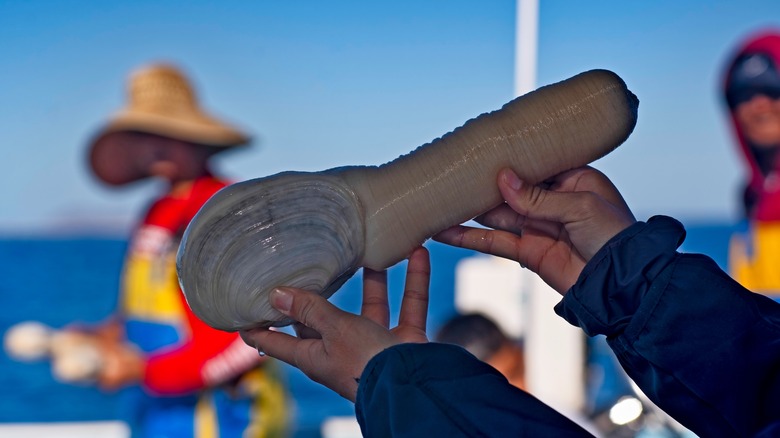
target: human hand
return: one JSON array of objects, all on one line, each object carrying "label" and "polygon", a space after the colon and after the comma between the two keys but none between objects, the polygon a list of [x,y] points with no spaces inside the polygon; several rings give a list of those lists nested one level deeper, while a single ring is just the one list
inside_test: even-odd
[{"label": "human hand", "polygon": [[119,339],[114,339],[104,338],[98,343],[98,347],[101,359],[101,366],[98,373],[97,380],[97,384],[102,390],[113,391],[128,385],[139,382],[143,379],[146,365],[146,361],[142,355],[133,345],[126,343]]},{"label": "human hand", "polygon": [[369,360],[383,350],[397,344],[410,342],[421,343],[427,342],[426,329],[430,267],[428,252],[425,248],[420,247],[411,254],[407,268],[406,280],[399,318],[398,326],[389,331],[389,312],[386,271],[376,272],[364,268],[363,287],[363,300],[360,316],[344,312],[317,294],[289,287],[279,287],[270,294],[270,302],[273,307],[302,324],[298,331],[299,337],[267,329],[244,330],[241,334],[245,342],[258,350],[298,368],[311,378],[354,402],[357,394],[358,380]]},{"label": "human hand", "polygon": [[97,326],[90,330],[101,342],[121,342],[125,337],[124,324],[118,315],[112,315],[112,316]]},{"label": "human hand", "polygon": [[478,223],[493,229],[482,229],[463,226],[455,226],[436,235],[434,239],[440,242],[514,260],[535,272],[547,283],[563,295],[574,284],[585,265],[608,240],[636,221],[621,195],[607,177],[593,168],[585,167],[565,172],[551,179],[545,184],[534,186],[522,183],[513,171],[504,168],[498,175],[498,188],[506,202],[475,219]]}]

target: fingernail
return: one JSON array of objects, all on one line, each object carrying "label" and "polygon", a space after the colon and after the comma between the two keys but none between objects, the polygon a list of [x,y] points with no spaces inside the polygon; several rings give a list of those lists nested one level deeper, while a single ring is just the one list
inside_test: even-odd
[{"label": "fingernail", "polygon": [[270,297],[270,302],[272,306],[281,312],[285,314],[289,314],[292,304],[293,297],[289,292],[280,288],[276,288],[271,291]]},{"label": "fingernail", "polygon": [[504,182],[508,185],[514,190],[518,190],[522,187],[522,182],[514,172],[510,170],[505,170],[503,173]]}]

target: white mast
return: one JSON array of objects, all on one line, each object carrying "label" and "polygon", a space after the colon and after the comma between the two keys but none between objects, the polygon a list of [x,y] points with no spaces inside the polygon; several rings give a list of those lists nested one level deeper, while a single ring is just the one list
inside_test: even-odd
[{"label": "white mast", "polygon": [[[566,414],[573,416],[582,408],[584,401],[584,335],[580,330],[572,326],[553,313],[553,308],[560,299],[560,295],[546,284],[536,275],[524,269],[522,273],[522,292],[527,298],[523,301],[527,304],[521,313],[525,330],[526,380],[529,391],[541,400]],[[539,0],[517,0],[516,15],[515,96],[524,94],[536,88]]]},{"label": "white mast", "polygon": [[516,10],[515,67],[515,81],[514,85],[515,96],[519,96],[536,89],[537,50],[538,42],[538,0],[517,0]]}]

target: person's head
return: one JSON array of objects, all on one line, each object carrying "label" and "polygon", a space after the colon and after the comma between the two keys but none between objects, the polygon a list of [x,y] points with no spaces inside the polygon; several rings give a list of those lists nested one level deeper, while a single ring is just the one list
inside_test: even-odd
[{"label": "person's head", "polygon": [[780,30],[766,30],[755,34],[746,39],[730,57],[725,69],[724,86],[724,99],[730,114],[741,151],[748,166],[749,173],[744,196],[745,210],[749,217],[755,214],[754,207],[765,190],[765,184],[769,175],[777,172],[780,168],[777,154],[780,149]]},{"label": "person's head", "polygon": [[[733,111],[736,120],[747,141],[759,148],[770,148],[780,146],[780,66],[777,60],[773,59],[770,53],[759,51],[753,51],[740,54],[733,62],[729,71],[726,92],[726,98],[729,108]],[[780,46],[780,34],[772,38],[764,38]]]},{"label": "person's head", "polygon": [[107,134],[105,140],[114,143],[115,151],[109,148],[95,149],[91,157],[92,167],[98,177],[109,183],[116,181],[121,184],[123,180],[130,179],[123,175],[134,175],[135,180],[150,177],[158,177],[171,183],[194,180],[209,173],[209,158],[223,149],[211,146],[197,144],[151,133],[136,131],[120,131]]},{"label": "person's head", "polygon": [[198,107],[194,91],[185,75],[175,67],[165,64],[156,64],[142,68],[130,76],[128,105],[108,121],[93,138],[89,145],[89,164],[95,175],[102,181],[108,184],[118,186],[149,177],[160,177],[172,183],[194,179],[208,173],[208,161],[213,154],[249,143],[250,138],[233,127],[210,116]]},{"label": "person's head", "polygon": [[472,313],[473,314],[457,315],[448,320],[437,333],[434,339],[437,342],[459,345],[481,360],[492,366],[507,378],[510,383],[525,390],[524,356],[522,346],[512,340],[500,329],[496,323],[482,314]]}]

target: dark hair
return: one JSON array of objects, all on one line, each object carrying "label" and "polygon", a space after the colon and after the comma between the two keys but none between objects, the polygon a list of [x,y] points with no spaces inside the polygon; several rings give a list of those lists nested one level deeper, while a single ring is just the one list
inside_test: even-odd
[{"label": "dark hair", "polygon": [[472,314],[457,315],[448,320],[437,333],[434,339],[437,342],[459,345],[481,360],[485,360],[498,351],[502,345],[510,340],[492,320],[479,313],[470,313]]}]

